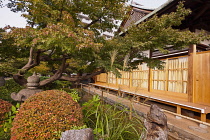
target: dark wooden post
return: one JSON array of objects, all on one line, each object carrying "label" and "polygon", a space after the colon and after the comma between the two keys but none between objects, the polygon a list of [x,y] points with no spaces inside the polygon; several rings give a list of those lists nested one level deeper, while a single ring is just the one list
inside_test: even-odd
[{"label": "dark wooden post", "polygon": [[[151,92],[152,88],[152,70],[153,69],[149,68],[148,75],[148,92]],[[152,56],[152,52],[153,51],[149,50],[149,58],[153,57]]]},{"label": "dark wooden post", "polygon": [[191,102],[195,102],[195,72],[196,64],[195,66],[196,56],[196,45],[190,45],[189,49],[188,58],[188,81],[187,85],[188,101]]}]

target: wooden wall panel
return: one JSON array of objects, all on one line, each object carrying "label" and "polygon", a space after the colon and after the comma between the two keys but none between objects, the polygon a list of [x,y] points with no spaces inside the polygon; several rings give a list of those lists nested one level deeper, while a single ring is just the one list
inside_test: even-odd
[{"label": "wooden wall panel", "polygon": [[206,104],[210,104],[210,52],[206,53],[200,53],[196,55],[196,72],[195,76],[196,80],[195,89],[195,102],[197,103]]}]

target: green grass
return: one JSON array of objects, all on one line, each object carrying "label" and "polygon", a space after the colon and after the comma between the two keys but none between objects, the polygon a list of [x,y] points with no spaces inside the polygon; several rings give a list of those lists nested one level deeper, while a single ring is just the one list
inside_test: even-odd
[{"label": "green grass", "polygon": [[125,107],[123,110],[119,110],[116,105],[112,106],[101,102],[98,96],[93,96],[93,99],[83,104],[83,109],[85,122],[88,127],[93,128],[96,140],[100,139],[107,140],[139,140],[141,139],[141,135],[144,130],[144,127],[141,121],[141,118],[136,117],[132,117],[132,119],[129,119],[129,115],[127,113],[128,111]]}]

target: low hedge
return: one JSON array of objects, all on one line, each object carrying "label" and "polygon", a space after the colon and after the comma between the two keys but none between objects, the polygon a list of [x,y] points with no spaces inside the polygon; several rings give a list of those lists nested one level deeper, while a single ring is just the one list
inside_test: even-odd
[{"label": "low hedge", "polygon": [[11,130],[11,140],[40,140],[51,139],[49,140],[55,139],[59,139],[60,133],[70,129],[76,126],[78,127],[83,126],[83,120],[82,112],[81,108],[78,103],[74,101],[70,95],[64,91],[54,90],[47,90],[49,91],[44,91],[36,94],[28,98],[21,106],[18,113],[15,118],[13,122],[13,126]]}]

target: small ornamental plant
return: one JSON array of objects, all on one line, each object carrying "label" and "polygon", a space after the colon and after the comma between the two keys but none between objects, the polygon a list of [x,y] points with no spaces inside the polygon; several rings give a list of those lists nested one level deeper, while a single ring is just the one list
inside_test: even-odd
[{"label": "small ornamental plant", "polygon": [[1,99],[0,100],[0,126],[3,122],[3,121],[5,118],[6,113],[8,113],[11,109],[12,104],[8,102]]},{"label": "small ornamental plant", "polygon": [[49,91],[44,91],[36,94],[28,98],[21,106],[18,113],[15,118],[13,122],[13,126],[11,130],[11,140],[32,140],[59,139],[60,137],[60,133],[66,131],[64,130],[69,130],[76,126],[83,126],[83,121],[82,111],[80,105],[75,101],[72,98],[69,94],[64,91],[54,90],[47,90]]}]

